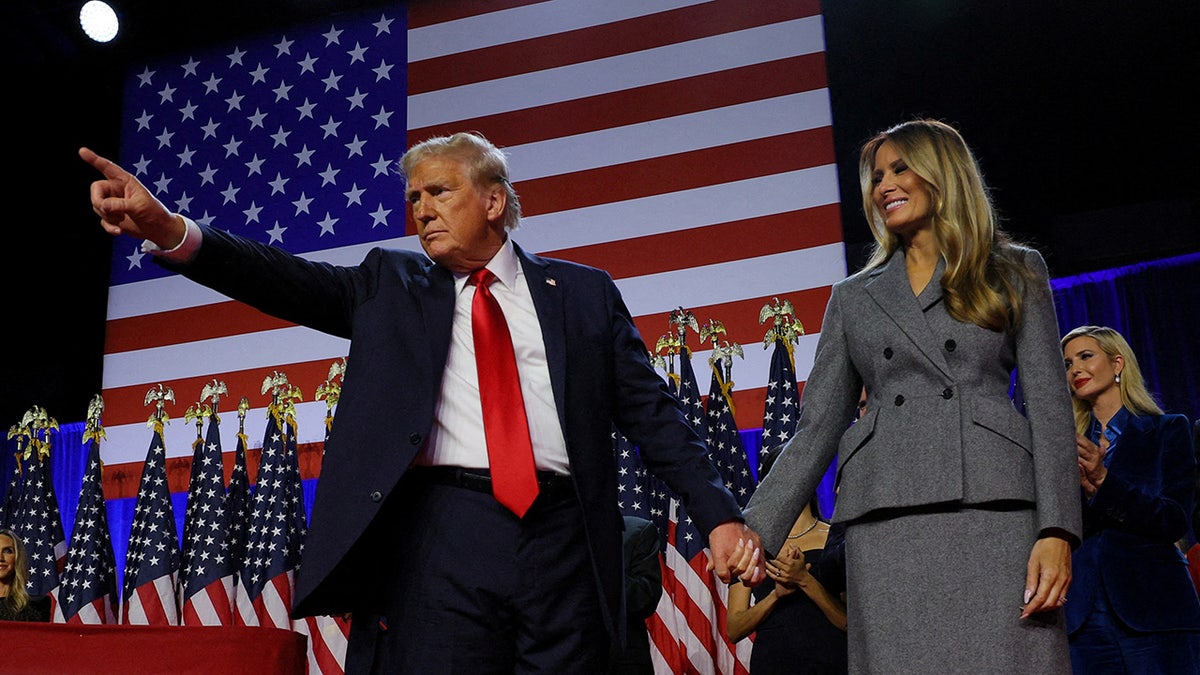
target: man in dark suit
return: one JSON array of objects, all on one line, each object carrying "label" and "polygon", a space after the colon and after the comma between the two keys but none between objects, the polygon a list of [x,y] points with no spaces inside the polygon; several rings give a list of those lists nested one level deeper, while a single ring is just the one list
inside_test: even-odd
[{"label": "man in dark suit", "polygon": [[624,650],[615,645],[610,675],[655,675],[646,620],[654,614],[663,592],[662,579],[662,568],[659,531],[653,522],[643,518],[626,515],[624,519],[623,547],[624,551],[626,612],[628,629]]},{"label": "man in dark suit", "polygon": [[[353,613],[348,672],[599,672],[607,666],[610,640],[622,640],[625,623],[616,468],[610,434],[614,425],[639,447],[646,464],[678,494],[708,539],[717,576],[756,584],[764,575],[762,557],[742,554],[760,545],[682,412],[647,359],[646,349],[611,277],[601,270],[527,254],[507,234],[519,224],[520,208],[503,153],[480,135],[457,134],[421,142],[401,158],[407,197],[424,254],[375,248],[355,267],[309,261],[269,246],[205,226],[168,211],[132,174],[85,148],[79,155],[105,176],[91,185],[92,204],[107,232],[141,237],[158,262],[210,288],[278,317],[351,340],[337,418],[330,432],[293,601],[293,616]],[[516,375],[529,429],[519,433],[537,468],[536,499],[517,507],[493,497],[509,483],[491,477],[511,467],[488,456],[496,439],[485,434],[481,384],[493,361],[477,362],[472,306],[477,294],[495,296],[517,356]],[[477,293],[473,274],[484,267],[496,278]]]}]

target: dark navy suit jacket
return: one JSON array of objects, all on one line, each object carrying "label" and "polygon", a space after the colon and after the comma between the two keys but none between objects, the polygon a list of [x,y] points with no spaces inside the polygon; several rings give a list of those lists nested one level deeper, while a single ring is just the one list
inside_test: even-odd
[{"label": "dark navy suit jacket", "polygon": [[1083,499],[1084,539],[1073,555],[1073,575],[1065,617],[1069,634],[1080,628],[1087,618],[1097,593],[1106,592],[1111,611],[1125,624],[1137,631],[1200,630],[1200,601],[1188,571],[1187,562],[1175,543],[1188,532],[1195,494],[1196,460],[1192,446],[1190,425],[1184,415],[1131,415],[1114,448],[1106,479],[1090,503]]},{"label": "dark navy suit jacket", "polygon": [[[351,340],[336,418],[329,435],[293,600],[293,616],[386,611],[378,606],[389,574],[382,552],[395,549],[393,519],[421,517],[388,508],[403,475],[429,435],[449,345],[454,299],[453,274],[418,252],[374,248],[357,267],[311,262],[281,250],[203,225],[203,243],[193,261],[176,268],[188,278],[280,318]],[[541,324],[554,394],[596,578],[611,634],[623,634],[622,521],[617,498],[617,469],[610,437],[614,423],[639,449],[648,468],[685,500],[689,514],[705,533],[724,521],[741,518],[741,511],[708,458],[705,445],[688,424],[678,404],[648,360],[646,348],[611,277],[602,270],[528,254],[515,247]]]}]

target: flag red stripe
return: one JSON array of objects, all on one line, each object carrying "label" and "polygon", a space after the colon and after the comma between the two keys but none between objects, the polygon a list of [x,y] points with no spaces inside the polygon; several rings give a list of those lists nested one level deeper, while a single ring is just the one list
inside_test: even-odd
[{"label": "flag red stripe", "polygon": [[[558,212],[707,186],[722,184],[831,164],[836,160],[831,127],[813,129],[582,171],[517,182],[516,187],[521,196],[522,206],[528,205],[527,216]],[[597,189],[580,189],[580,186],[595,186]]]},{"label": "flag red stripe", "polygon": [[273,317],[239,302],[228,301],[212,304],[109,320],[106,324],[105,355],[180,343],[180,336],[187,336],[187,342],[236,335],[245,333],[291,327],[297,324]]},{"label": "flag red stripe", "polygon": [[784,21],[818,15],[820,3],[815,0],[758,0],[748,3],[743,0],[717,0],[701,4],[501,45],[491,46],[409,63],[409,95],[417,94],[461,85],[585,62]]},{"label": "flag red stripe", "polygon": [[677,231],[543,252],[545,256],[564,259],[604,269],[617,279],[672,271],[681,267],[694,267],[759,257],[785,251],[837,243],[842,240],[840,209],[836,203],[823,206]]},{"label": "flag red stripe", "polygon": [[408,140],[413,142],[470,129],[486,130],[486,137],[502,148],[606,129],[823,88],[827,86],[825,54],[818,52],[612,92],[528,108],[408,130]]}]

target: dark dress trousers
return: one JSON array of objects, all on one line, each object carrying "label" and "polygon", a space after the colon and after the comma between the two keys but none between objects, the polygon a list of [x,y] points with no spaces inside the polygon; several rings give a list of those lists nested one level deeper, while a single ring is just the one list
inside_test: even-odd
[{"label": "dark dress trousers", "polygon": [[[339,266],[309,261],[276,248],[202,225],[203,243],[193,261],[175,268],[187,277],[271,315],[351,341],[336,418],[329,435],[293,600],[293,616],[381,612],[394,571],[383,552],[405,547],[395,540],[395,522],[423,517],[400,508],[406,490],[397,488],[430,432],[450,340],[455,288],[452,273],[416,251],[372,249],[357,266]],[[515,246],[540,321],[556,407],[565,438],[582,531],[607,630],[618,641],[625,625],[622,567],[622,517],[618,509],[616,463],[610,437],[614,424],[639,448],[648,467],[684,499],[690,515],[705,533],[724,521],[741,518],[741,511],[708,458],[706,448],[648,360],[646,348],[611,277],[602,270],[528,254]]]}]

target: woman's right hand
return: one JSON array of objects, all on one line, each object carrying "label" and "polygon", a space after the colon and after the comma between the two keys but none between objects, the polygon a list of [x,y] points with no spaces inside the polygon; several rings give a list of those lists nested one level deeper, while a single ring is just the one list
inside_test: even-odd
[{"label": "woman's right hand", "polygon": [[1076,438],[1077,452],[1081,486],[1089,498],[1095,494],[1106,477],[1107,471],[1103,461],[1106,453],[1104,449],[1084,436],[1077,434]]}]

